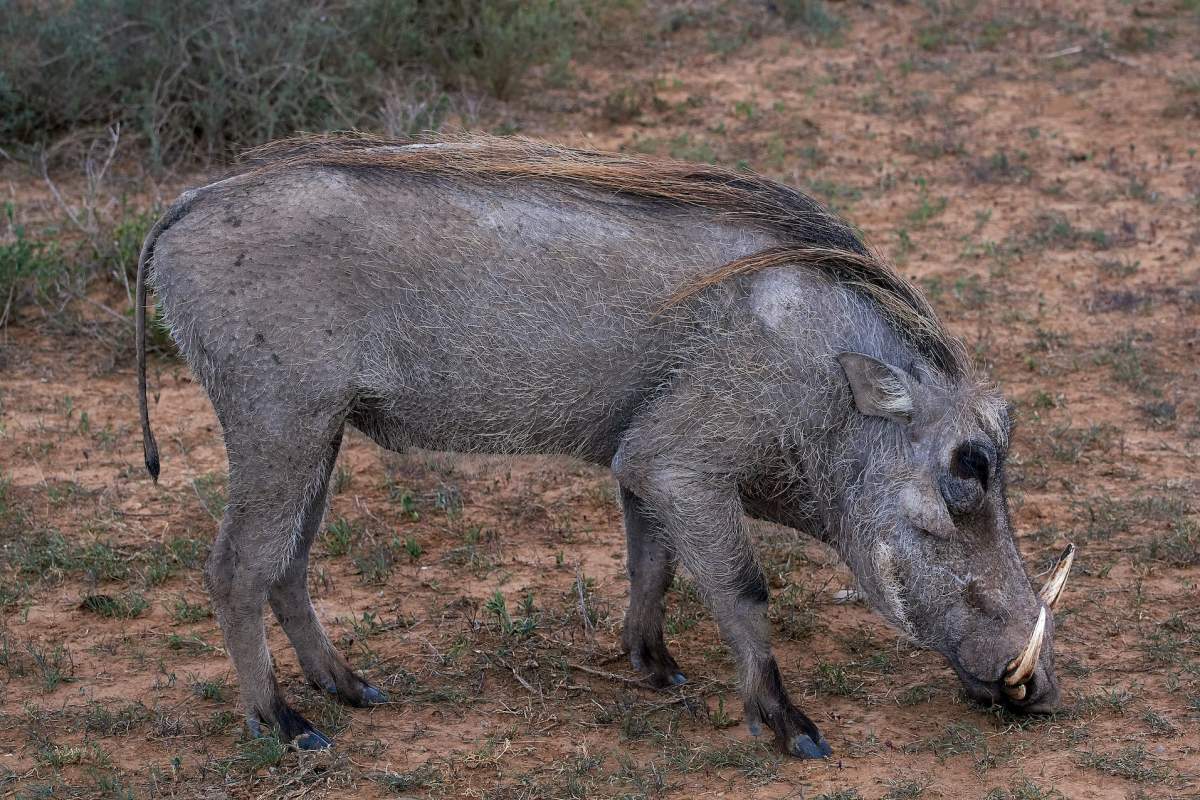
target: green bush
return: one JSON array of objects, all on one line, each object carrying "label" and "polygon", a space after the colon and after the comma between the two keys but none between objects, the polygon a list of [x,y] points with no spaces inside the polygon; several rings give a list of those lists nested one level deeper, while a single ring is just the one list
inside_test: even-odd
[{"label": "green bush", "polygon": [[5,202],[0,220],[0,328],[5,325],[16,307],[20,305],[28,293],[41,294],[46,292],[49,286],[64,269],[53,244],[30,238],[23,225],[17,224],[15,220],[15,206],[10,202]]},{"label": "green bush", "polygon": [[374,127],[395,82],[434,75],[437,83],[453,89],[480,88],[504,99],[516,93],[532,66],[566,58],[581,26],[610,0],[337,0],[298,2],[271,0],[0,0],[0,141],[37,145],[69,131],[119,122],[144,140],[155,163],[194,157],[220,160],[232,150],[303,130]]}]

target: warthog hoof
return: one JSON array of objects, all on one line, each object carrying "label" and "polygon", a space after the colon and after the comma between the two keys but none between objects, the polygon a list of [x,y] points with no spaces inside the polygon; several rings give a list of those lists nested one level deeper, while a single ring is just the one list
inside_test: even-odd
[{"label": "warthog hoof", "polygon": [[828,757],[832,752],[831,748],[825,739],[821,736],[815,744],[813,740],[808,734],[802,734],[793,737],[788,744],[787,750],[789,754],[801,758],[812,759]]},{"label": "warthog hoof", "polygon": [[324,750],[332,747],[332,741],[323,734],[315,729],[313,729],[308,732],[296,737],[292,740],[292,744],[299,750]]},{"label": "warthog hoof", "polygon": [[362,696],[363,702],[367,705],[378,705],[388,703],[388,698],[386,694],[377,688],[368,684],[362,689]]},{"label": "warthog hoof", "polygon": [[322,690],[344,704],[356,707],[365,707],[387,703],[388,699],[386,694],[366,681],[353,671],[345,668],[336,679],[330,678],[310,679],[310,684]]},{"label": "warthog hoof", "polygon": [[657,689],[662,689],[687,684],[687,679],[661,640],[655,641],[639,641],[636,646],[629,648],[630,662],[635,669],[645,674],[650,685]]},{"label": "warthog hoof", "polygon": [[316,728],[302,716],[281,700],[277,699],[272,705],[273,722],[267,723],[262,719],[263,715],[248,718],[246,722],[250,734],[255,737],[277,736],[280,740],[300,750],[322,750],[332,747],[332,740]]}]

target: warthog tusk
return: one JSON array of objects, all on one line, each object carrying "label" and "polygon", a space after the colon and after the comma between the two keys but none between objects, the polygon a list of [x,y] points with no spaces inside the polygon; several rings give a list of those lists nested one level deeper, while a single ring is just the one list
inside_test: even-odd
[{"label": "warthog tusk", "polygon": [[1034,673],[1043,643],[1046,619],[1046,611],[1044,605],[1039,611],[1039,617],[1029,641],[1020,655],[1009,663],[1004,680],[1006,687],[1022,687],[1021,696],[1013,699],[1021,699],[1024,695],[1023,684],[1027,683]]},{"label": "warthog tusk", "polygon": [[1068,544],[1058,560],[1050,577],[1044,585],[1039,594],[1040,598],[1052,611],[1055,607],[1065,586],[1075,555],[1075,548],[1074,544]]}]

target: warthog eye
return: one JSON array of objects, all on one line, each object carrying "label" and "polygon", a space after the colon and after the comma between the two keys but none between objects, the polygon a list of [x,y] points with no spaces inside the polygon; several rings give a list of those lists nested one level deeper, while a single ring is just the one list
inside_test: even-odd
[{"label": "warthog eye", "polygon": [[956,449],[951,459],[949,474],[938,480],[939,488],[949,510],[955,514],[964,514],[973,512],[980,506],[987,491],[990,478],[991,453],[987,446],[968,441]]},{"label": "warthog eye", "polygon": [[964,480],[971,480],[977,482],[983,490],[987,492],[990,475],[990,458],[989,447],[973,442],[966,442],[956,450],[951,463],[951,472],[954,477]]}]

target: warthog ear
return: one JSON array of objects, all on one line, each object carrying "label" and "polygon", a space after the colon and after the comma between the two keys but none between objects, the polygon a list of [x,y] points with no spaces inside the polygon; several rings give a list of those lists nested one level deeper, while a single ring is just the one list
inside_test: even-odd
[{"label": "warthog ear", "polygon": [[848,380],[857,409],[864,415],[880,417],[903,423],[910,421],[914,407],[915,380],[903,371],[867,355],[843,351],[837,358]]}]

